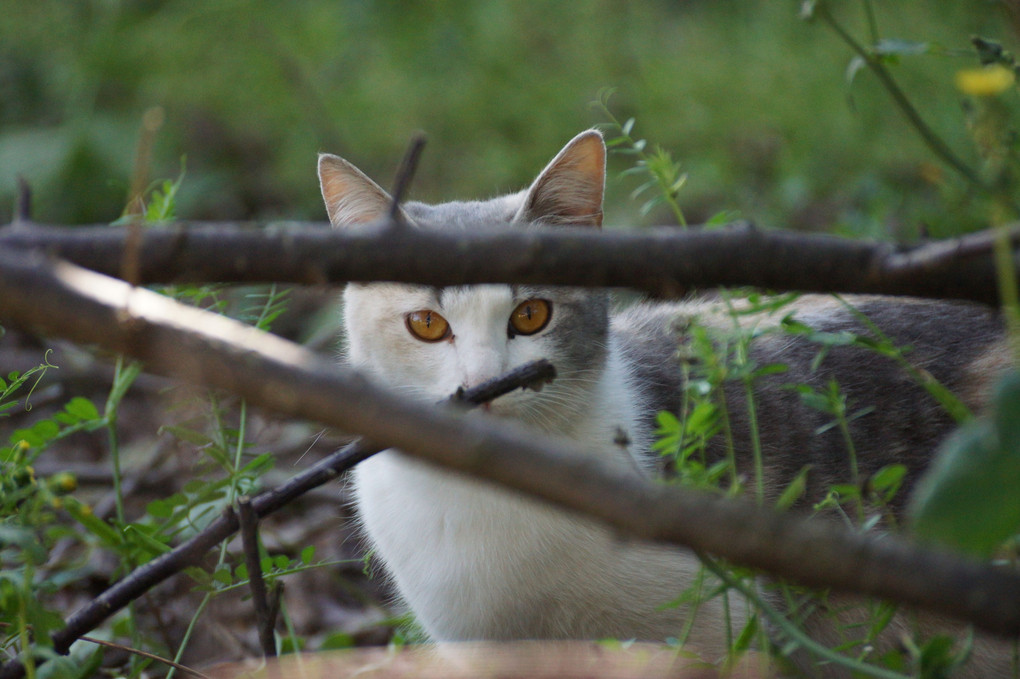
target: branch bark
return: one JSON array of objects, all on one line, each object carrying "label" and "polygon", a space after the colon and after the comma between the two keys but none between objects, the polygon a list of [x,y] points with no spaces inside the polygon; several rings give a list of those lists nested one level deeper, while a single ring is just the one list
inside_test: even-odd
[{"label": "branch bark", "polygon": [[[65,627],[53,635],[54,648],[60,654],[66,653],[73,642],[161,582],[191,566],[198,565],[209,550],[238,531],[241,523],[232,508],[227,508],[222,515],[197,534],[177,547],[147,563],[116,583],[68,618]],[[253,520],[262,518],[280,509],[301,495],[334,479],[360,462],[386,448],[359,439],[295,476],[281,486],[251,498],[250,505]],[[519,388],[538,388],[555,377],[555,370],[548,361],[541,360],[519,366],[500,377],[480,384],[465,391],[459,390],[449,398],[450,406],[467,410]],[[24,667],[16,660],[0,666],[0,679],[20,679],[24,674]],[[0,255],[0,271],[3,271],[3,255]],[[258,565],[254,571],[249,563],[250,574],[258,571]]]},{"label": "branch bark", "polygon": [[263,577],[259,550],[258,519],[249,496],[240,496],[237,501],[237,516],[239,523],[249,580],[249,587],[256,620],[256,627],[264,657],[276,657],[275,634],[276,611],[269,601],[269,592]]},{"label": "branch bark", "polygon": [[[322,224],[209,224],[182,222],[173,226],[145,229],[138,253],[139,284],[186,282],[286,282],[313,284],[384,280],[440,285],[491,283],[521,283],[634,288],[664,297],[678,296],[693,287],[754,286],[766,289],[899,295],[998,303],[995,267],[992,258],[992,231],[911,247],[810,234],[760,230],[745,224],[714,230],[651,229],[625,232],[570,228],[535,231],[485,228],[443,231],[394,228],[392,221],[354,230],[333,230]],[[123,277],[121,270],[128,233],[124,227],[58,227],[23,224],[0,230],[0,248],[40,251],[112,276]],[[1011,239],[1016,246],[1020,231],[1013,229]]]},{"label": "branch bark", "polygon": [[912,544],[892,536],[877,537],[852,533],[823,521],[764,510],[756,505],[670,485],[657,484],[594,459],[569,441],[540,439],[517,423],[491,418],[475,418],[413,402],[379,388],[354,372],[335,366],[303,348],[225,318],[183,306],[161,296],[69,264],[33,261],[16,253],[0,252],[0,320],[23,328],[93,344],[143,360],[150,371],[233,391],[259,406],[364,435],[380,446],[395,447],[450,469],[495,482],[583,514],[634,537],[686,546],[808,585],[870,595],[942,612],[971,622],[988,631],[1015,636],[1020,633],[1020,575]]}]

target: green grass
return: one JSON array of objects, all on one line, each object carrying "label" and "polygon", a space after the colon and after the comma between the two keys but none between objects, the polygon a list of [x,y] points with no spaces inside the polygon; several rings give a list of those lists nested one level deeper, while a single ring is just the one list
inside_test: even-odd
[{"label": "green grass", "polygon": [[[690,175],[684,205],[693,223],[730,208],[765,225],[911,237],[921,221],[947,221],[940,186],[930,181],[942,171],[868,74],[858,74],[850,107],[843,73],[853,54],[825,25],[798,19],[799,2],[577,3],[448,2],[393,6],[318,1],[284,5],[254,0],[198,5],[181,0],[136,4],[44,0],[6,8],[0,37],[0,213],[10,213],[17,173],[35,186],[38,219],[70,222],[109,221],[120,213],[142,112],[155,105],[166,109],[166,123],[157,137],[154,176],[176,175],[181,154],[189,155],[189,192],[180,205],[183,218],[323,217],[314,178],[314,155],[322,149],[346,155],[386,185],[413,129],[423,129],[431,138],[413,196],[428,200],[480,197],[523,186],[573,133],[600,121],[586,106],[603,86],[617,87],[618,117],[638,116],[640,133],[670,149]],[[965,50],[971,33],[1016,42],[996,3],[972,0],[953,3],[878,3],[876,9],[882,37],[934,42]],[[967,60],[920,55],[893,67],[931,125],[966,156],[968,152],[959,95],[952,89],[952,76]],[[610,185],[609,222],[634,221],[626,196],[634,185]],[[863,36],[866,26],[860,3],[836,3],[845,23]],[[669,212],[652,212],[647,221],[670,221]]]}]

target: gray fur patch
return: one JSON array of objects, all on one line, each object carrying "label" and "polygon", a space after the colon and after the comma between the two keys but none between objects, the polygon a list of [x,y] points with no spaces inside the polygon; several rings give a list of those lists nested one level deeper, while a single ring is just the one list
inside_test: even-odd
[{"label": "gray fur patch", "polygon": [[[824,348],[810,339],[776,330],[757,335],[751,344],[749,357],[756,367],[784,364],[787,371],[755,380],[753,402],[764,460],[766,488],[776,497],[803,467],[810,465],[808,501],[818,501],[833,483],[850,483],[850,450],[833,416],[808,405],[790,385],[807,385],[820,392],[835,380],[848,403],[849,429],[862,481],[888,464],[905,464],[908,468],[907,488],[928,464],[939,443],[956,427],[944,408],[895,361],[862,346],[835,346],[827,349],[817,366],[812,366]],[[983,359],[1002,336],[1002,322],[996,311],[972,304],[885,298],[849,298],[850,302],[899,347],[905,348],[905,358],[914,366],[927,371],[954,393],[987,393],[983,385],[998,375],[969,369],[972,363]],[[639,305],[614,319],[613,328],[653,411],[666,410],[678,413],[683,385],[682,364],[686,363],[693,377],[699,376],[699,364],[685,350],[690,319],[709,327],[724,328],[731,324],[724,312],[706,314],[704,304],[683,305]],[[807,295],[783,310],[817,331],[873,337],[873,333],[855,315],[832,298]],[[740,472],[751,474],[753,453],[750,412],[743,382],[734,379],[725,386],[727,411]],[[716,459],[726,454],[721,435],[712,440],[709,451]],[[908,496],[904,491],[893,502],[900,508]]]}]

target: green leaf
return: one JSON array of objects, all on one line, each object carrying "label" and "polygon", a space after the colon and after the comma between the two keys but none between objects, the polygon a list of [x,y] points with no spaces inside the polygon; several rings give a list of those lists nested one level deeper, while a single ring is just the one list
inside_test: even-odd
[{"label": "green leaf", "polygon": [[105,412],[109,415],[116,413],[118,407],[121,401],[130,387],[141,372],[141,364],[136,361],[123,366],[118,372],[114,383],[112,386],[105,405]]},{"label": "green leaf", "polygon": [[772,375],[786,373],[789,369],[789,365],[782,363],[773,363],[756,368],[752,374],[752,378],[756,379],[762,377]]},{"label": "green leaf", "polygon": [[118,530],[92,513],[90,508],[72,499],[65,500],[64,506],[70,515],[91,533],[97,537],[109,547],[118,548],[124,545],[124,539]]},{"label": "green leaf", "polygon": [[836,494],[841,500],[850,499],[855,499],[860,497],[860,489],[856,486],[852,484],[835,484],[830,487],[830,491]]},{"label": "green leaf", "polygon": [[48,441],[57,436],[60,432],[59,427],[54,421],[46,419],[48,420],[42,420],[34,424],[31,428],[32,432],[44,441]]},{"label": "green leaf", "polygon": [[890,501],[898,491],[902,484],[907,472],[907,466],[900,464],[894,464],[883,467],[870,477],[868,484],[871,490],[882,497],[886,502]]},{"label": "green leaf", "polygon": [[208,435],[189,428],[173,425],[166,425],[160,428],[160,432],[167,432],[183,441],[199,446],[205,446],[214,442]]},{"label": "green leaf", "polygon": [[789,508],[799,499],[803,496],[806,490],[807,477],[812,465],[805,465],[788,485],[776,502],[776,508],[780,510],[785,510]]},{"label": "green leaf", "polygon": [[149,532],[150,527],[140,524],[130,524],[124,527],[123,532],[125,537],[131,544],[144,550],[151,558],[172,550],[168,545],[151,536]]},{"label": "green leaf", "polygon": [[213,580],[218,583],[225,586],[230,586],[234,582],[229,567],[225,564],[220,564],[213,573],[212,576]]},{"label": "green leaf", "polygon": [[740,219],[740,212],[736,210],[724,210],[714,214],[707,220],[703,226],[708,228],[713,227],[728,225]]},{"label": "green leaf", "polygon": [[1020,375],[1013,371],[1001,381],[994,395],[991,418],[965,424],[941,446],[935,461],[919,483],[909,509],[915,533],[922,539],[941,542],[970,553],[987,556],[1020,529],[1020,505],[1015,491],[1020,485]]},{"label": "green leaf", "polygon": [[146,511],[151,517],[164,519],[169,518],[173,512],[172,506],[164,500],[158,499],[149,503],[146,507]]},{"label": "green leaf", "polygon": [[60,424],[67,426],[72,426],[77,424],[82,420],[78,416],[65,412],[58,412],[53,415],[52,419]]},{"label": "green leaf", "polygon": [[304,649],[305,643],[304,639],[296,638],[291,636],[287,636],[280,639],[279,650],[280,655],[289,654],[299,652]]},{"label": "green leaf", "polygon": [[66,411],[84,421],[98,419],[100,415],[97,408],[89,399],[82,397],[73,397],[65,407]]},{"label": "green leaf", "polygon": [[355,641],[352,635],[344,632],[335,632],[326,636],[318,647],[318,651],[335,650],[339,650],[351,648],[355,645]]},{"label": "green leaf", "polygon": [[309,545],[304,548],[300,553],[300,560],[302,564],[306,565],[310,564],[314,557],[316,549],[314,545]]},{"label": "green leaf", "polygon": [[257,456],[247,463],[239,472],[243,474],[252,474],[258,476],[272,468],[275,464],[275,458],[273,454],[269,453],[264,453]]},{"label": "green leaf", "polygon": [[742,653],[750,649],[752,643],[758,631],[758,617],[754,614],[748,621],[735,642],[731,650],[736,653]]},{"label": "green leaf", "polygon": [[715,423],[719,413],[718,407],[713,403],[704,401],[697,404],[686,417],[684,423],[685,431],[690,434],[695,435],[707,435]]}]

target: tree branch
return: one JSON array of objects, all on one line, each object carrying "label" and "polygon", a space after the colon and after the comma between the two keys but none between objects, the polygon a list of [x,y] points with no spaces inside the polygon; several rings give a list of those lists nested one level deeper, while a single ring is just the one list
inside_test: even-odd
[{"label": "tree branch", "polygon": [[[77,611],[67,620],[64,628],[53,634],[54,648],[59,653],[66,653],[73,642],[161,582],[190,566],[198,565],[209,550],[238,531],[240,523],[234,511],[228,506],[221,515],[200,532],[179,546],[138,568]],[[254,519],[262,518],[278,510],[305,493],[334,479],[358,463],[386,447],[359,440],[332,454],[275,489],[261,493],[249,501]],[[459,390],[449,397],[449,404],[459,409],[469,409],[497,398],[518,388],[537,388],[555,378],[555,370],[548,361],[539,360],[518,367],[501,376],[466,390]],[[12,661],[0,667],[0,679],[19,679],[25,672],[20,662]],[[0,278],[4,278],[4,256],[0,254]],[[7,318],[4,312],[0,310],[0,318]],[[255,573],[249,564],[250,576]]]},{"label": "tree branch", "polygon": [[[529,283],[604,287],[627,286],[668,298],[693,287],[754,286],[764,289],[901,295],[998,303],[991,231],[910,248],[822,235],[760,230],[745,224],[717,230],[651,229],[627,232],[569,228],[541,231],[485,228],[444,231],[389,229],[390,221],[361,229],[334,230],[324,225],[294,224],[186,223],[144,230],[138,257],[140,284],[187,282],[286,282],[313,284],[379,280],[411,282],[432,285],[461,285],[483,283]],[[0,231],[0,249],[19,248],[43,252],[112,276],[120,275],[127,235],[124,227],[57,227],[25,224]],[[1014,248],[1020,239],[1020,229],[1010,232]]]},{"label": "tree branch", "polygon": [[868,536],[796,514],[779,514],[749,503],[671,485],[657,484],[594,457],[568,440],[543,439],[516,422],[490,418],[477,418],[420,404],[381,389],[356,373],[333,365],[303,348],[225,318],[182,305],[154,293],[63,263],[34,262],[16,253],[0,252],[0,320],[20,327],[99,346],[144,360],[150,371],[232,391],[258,406],[362,434],[380,445],[397,448],[431,462],[504,485],[580,513],[636,537],[686,546],[808,585],[871,595],[938,611],[964,619],[988,631],[1012,635],[1020,634],[1020,575],[912,544],[893,536]]},{"label": "tree branch", "polygon": [[426,143],[426,136],[420,132],[413,136],[397,171],[392,192],[392,201],[389,213],[389,219],[393,225],[404,226],[402,212],[399,207],[405,199],[416,171],[419,159]]},{"label": "tree branch", "polygon": [[274,631],[276,618],[269,601],[269,594],[262,573],[258,534],[258,519],[249,496],[243,495],[237,499],[237,512],[246,564],[253,607],[255,614],[257,632],[264,657],[276,657],[276,652]]}]

